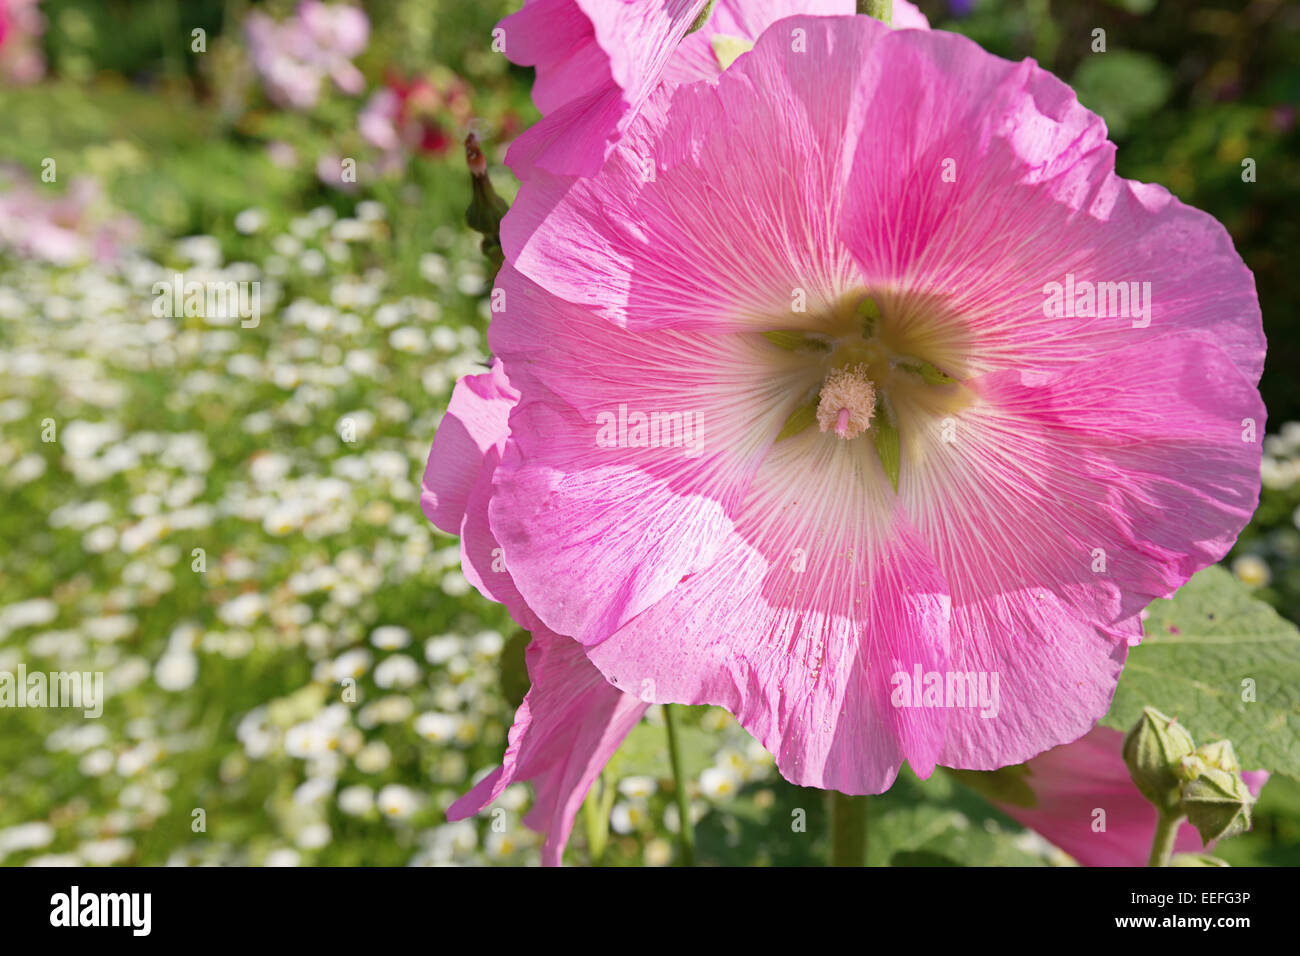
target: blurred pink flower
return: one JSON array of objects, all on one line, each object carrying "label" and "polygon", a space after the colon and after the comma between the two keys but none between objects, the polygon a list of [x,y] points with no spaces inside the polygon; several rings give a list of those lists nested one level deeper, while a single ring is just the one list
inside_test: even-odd
[{"label": "blurred pink flower", "polygon": [[[508,59],[537,69],[531,98],[544,117],[514,141],[506,160],[521,180],[535,167],[562,174],[593,175],[647,99],[662,82],[670,85],[718,75],[721,71],[712,43],[717,35],[751,44],[768,25],[792,13],[854,15],[856,0],[718,0],[703,28],[687,36],[687,31],[704,8],[707,0],[526,0],[523,8],[498,23]],[[928,29],[928,20],[908,0],[894,0],[894,27]]]},{"label": "blurred pink flower", "polygon": [[0,0],[0,81],[22,85],[36,82],[44,76],[45,60],[40,44],[40,38],[44,32],[46,20],[38,8],[41,0]]},{"label": "blurred pink flower", "polygon": [[326,154],[318,157],[316,165],[317,177],[323,184],[347,193],[355,192],[358,188],[357,179],[362,178],[369,180],[370,170],[359,169],[355,164],[355,159],[341,157],[334,154]]},{"label": "blurred pink flower", "polygon": [[244,28],[254,66],[264,83],[269,97],[281,107],[304,110],[316,105],[323,80],[328,77],[343,92],[355,95],[364,89],[364,78],[350,61],[365,49],[369,39],[369,22],[364,13],[356,7],[323,3],[318,0],[303,0],[289,19],[279,24],[257,9],[247,15]]},{"label": "blurred pink flower", "polygon": [[118,259],[137,233],[137,224],[128,217],[111,213],[104,209],[100,189],[92,179],[80,178],[73,180],[63,194],[54,194],[24,180],[15,179],[8,189],[0,192],[0,251],[8,251],[20,257],[60,265],[70,265],[95,260],[103,262]]},{"label": "blurred pink flower", "polygon": [[[1054,748],[1027,762],[1024,781],[1035,796],[1031,808],[993,801],[1006,814],[1024,826],[1034,830],[1086,866],[1142,866],[1147,863],[1156,826],[1156,811],[1135,788],[1122,756],[1123,733],[1099,726],[1077,741]],[[1179,829],[1174,852],[1187,853],[1208,852],[1195,828],[1185,820]],[[1247,771],[1242,774],[1252,794],[1257,796],[1270,775],[1265,771]]]},{"label": "blurred pink flower", "polygon": [[409,154],[442,155],[455,141],[446,128],[464,123],[469,117],[469,99],[462,80],[455,76],[439,86],[420,76],[406,79],[391,74],[383,87],[373,93],[358,117],[358,128],[365,140],[386,154],[389,165],[400,170]]},{"label": "blurred pink flower", "polygon": [[269,160],[278,167],[291,169],[296,167],[299,161],[297,150],[290,144],[283,141],[276,140],[267,143],[267,152]]}]

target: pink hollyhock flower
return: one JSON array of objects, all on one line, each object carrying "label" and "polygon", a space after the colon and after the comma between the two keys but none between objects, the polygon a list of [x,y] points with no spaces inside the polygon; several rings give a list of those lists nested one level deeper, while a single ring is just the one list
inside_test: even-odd
[{"label": "pink hollyhock flower", "polygon": [[860,793],[886,790],[904,759],[923,777],[936,765],[993,770],[1082,736],[1106,710],[1130,643],[1140,639],[1139,611],[1224,555],[1257,504],[1264,412],[1256,387],[1265,348],[1252,278],[1219,224],[1158,188],[1117,178],[1104,124],[1061,82],[1029,62],[1007,63],[955,34],[889,29],[865,16],[779,20],[719,79],[655,93],[596,177],[575,180],[539,172],[525,184],[501,231],[507,262],[498,279],[491,343],[518,395],[487,503],[487,527],[522,602],[549,631],[576,639],[610,683],[646,701],[720,705],[736,715],[794,783]]},{"label": "pink hollyhock flower", "polygon": [[245,31],[254,65],[273,101],[283,107],[302,110],[311,109],[319,99],[321,82],[328,76],[341,91],[356,95],[364,89],[364,78],[350,61],[365,49],[369,36],[369,21],[360,9],[345,5],[328,5],[315,0],[302,0],[292,17],[280,24],[259,11],[250,12],[245,21]]},{"label": "pink hollyhock flower", "polygon": [[41,79],[45,71],[45,62],[39,41],[45,27],[45,19],[38,8],[41,0],[0,0],[0,81],[23,85],[35,82]]},{"label": "pink hollyhock flower", "polygon": [[[794,13],[854,14],[857,0],[718,0],[703,28],[687,37],[687,31],[706,6],[705,0],[527,0],[523,8],[499,22],[505,54],[512,62],[537,68],[532,97],[544,118],[518,138],[507,155],[507,162],[522,180],[535,166],[555,173],[593,175],[661,81],[675,83],[718,75],[720,67],[712,43],[718,35],[750,45],[769,24]],[[908,0],[895,0],[895,26],[928,29],[926,18]]]},{"label": "pink hollyhock flower", "polygon": [[[1034,806],[1025,807],[994,801],[1000,809],[1023,826],[1034,830],[1086,866],[1144,866],[1147,862],[1156,827],[1157,813],[1135,788],[1122,756],[1123,733],[1099,726],[1077,741],[1055,748],[1027,762],[1024,781],[1034,796]],[[1194,826],[1184,820],[1176,838],[1175,853],[1207,852]],[[1242,775],[1252,795],[1257,796],[1270,775],[1265,771],[1246,771]],[[1099,809],[1104,811],[1105,829],[1095,830]]]},{"label": "pink hollyhock flower", "polygon": [[138,225],[128,217],[113,214],[104,208],[101,190],[93,180],[78,177],[70,183],[65,193],[54,196],[23,180],[16,180],[6,191],[0,191],[0,251],[8,251],[20,257],[57,265],[70,265],[93,260],[105,262],[119,258],[123,246],[133,240]]},{"label": "pink hollyhock flower", "polygon": [[538,797],[525,823],[546,833],[542,862],[558,866],[576,815],[591,785],[649,705],[611,686],[587,659],[580,644],[549,631],[523,602],[507,571],[501,570],[487,519],[487,504],[492,492],[492,480],[507,437],[507,414],[517,398],[498,361],[488,373],[467,377],[456,385],[446,417],[439,426],[425,475],[421,503],[429,519],[444,531],[461,535],[464,575],[487,597],[505,604],[520,625],[530,630],[532,639],[525,655],[532,686],[516,714],[503,763],[449,809],[449,818],[457,821],[480,811],[514,781],[532,780]]}]

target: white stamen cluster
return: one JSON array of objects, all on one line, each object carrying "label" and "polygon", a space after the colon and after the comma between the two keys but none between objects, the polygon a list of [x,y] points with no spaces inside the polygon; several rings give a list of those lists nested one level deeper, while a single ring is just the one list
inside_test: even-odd
[{"label": "white stamen cluster", "polygon": [[831,370],[821,390],[817,413],[818,428],[823,432],[832,431],[842,439],[852,439],[868,429],[873,418],[876,404],[876,394],[873,384],[866,374],[866,366],[858,365]]}]

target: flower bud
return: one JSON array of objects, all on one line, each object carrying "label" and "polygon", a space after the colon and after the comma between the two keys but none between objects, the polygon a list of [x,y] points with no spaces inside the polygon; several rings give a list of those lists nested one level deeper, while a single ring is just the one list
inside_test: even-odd
[{"label": "flower bud", "polygon": [[1197,753],[1208,765],[1227,772],[1237,774],[1241,773],[1241,767],[1232,744],[1227,740],[1220,740],[1199,747]]},{"label": "flower bud", "polygon": [[509,208],[507,203],[496,193],[487,172],[487,165],[476,135],[471,132],[465,142],[467,164],[471,174],[472,200],[466,214],[466,221],[471,228],[483,235],[481,249],[494,268],[499,268],[503,261],[503,254],[499,236],[500,224]]},{"label": "flower bud", "polygon": [[1250,829],[1253,798],[1240,774],[1206,765],[1196,777],[1184,783],[1181,790],[1182,805],[1189,821],[1197,829],[1206,845],[1215,840],[1235,835]]},{"label": "flower bud", "polygon": [[1138,721],[1124,740],[1123,757],[1138,791],[1163,814],[1177,812],[1179,801],[1183,758],[1193,755],[1195,748],[1194,742],[1186,730],[1173,719],[1150,707],[1146,707]]}]

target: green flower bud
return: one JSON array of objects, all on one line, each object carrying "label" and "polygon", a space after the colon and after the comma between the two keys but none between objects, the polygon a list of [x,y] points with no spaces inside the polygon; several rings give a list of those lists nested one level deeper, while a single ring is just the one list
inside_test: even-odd
[{"label": "green flower bud", "polygon": [[497,195],[488,175],[486,161],[475,134],[471,132],[465,142],[467,164],[471,175],[472,199],[466,214],[466,221],[471,228],[483,235],[481,249],[494,268],[499,268],[504,259],[499,236],[500,224],[509,208],[507,203]]},{"label": "green flower bud", "polygon": [[1182,805],[1189,822],[1195,826],[1206,845],[1215,840],[1232,836],[1250,829],[1253,799],[1241,775],[1207,765],[1195,778],[1184,783],[1181,789]]},{"label": "green flower bud", "polygon": [[1199,747],[1197,753],[1211,766],[1227,772],[1237,774],[1241,772],[1241,767],[1232,744],[1227,740],[1220,740]]},{"label": "green flower bud", "polygon": [[1182,759],[1194,755],[1195,744],[1188,732],[1173,719],[1150,707],[1146,707],[1138,721],[1124,740],[1123,757],[1138,791],[1163,814],[1178,812],[1183,770]]},{"label": "green flower bud", "polygon": [[1201,755],[1195,753],[1180,759],[1176,773],[1181,781],[1193,780],[1210,767]]}]

